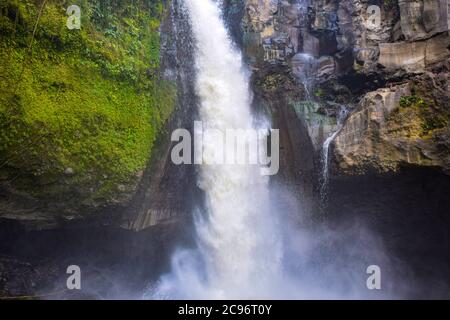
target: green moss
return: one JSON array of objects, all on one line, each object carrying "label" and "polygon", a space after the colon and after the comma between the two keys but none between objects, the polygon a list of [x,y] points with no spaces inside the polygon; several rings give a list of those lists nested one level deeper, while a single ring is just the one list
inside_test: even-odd
[{"label": "green moss", "polygon": [[410,95],[412,96],[405,96],[401,97],[399,102],[400,106],[401,107],[405,108],[413,106],[416,106],[420,108],[426,108],[426,103],[424,99],[415,95]]},{"label": "green moss", "polygon": [[289,104],[295,109],[296,114],[299,118],[303,119],[309,123],[311,127],[322,126],[320,125],[331,126],[336,126],[337,122],[336,118],[328,116],[319,112],[321,107],[320,103],[312,101],[301,101],[289,100]]},{"label": "green moss", "polygon": [[284,75],[272,74],[268,74],[258,85],[265,91],[271,93],[277,91],[283,82],[284,81],[283,76]]},{"label": "green moss", "polygon": [[432,133],[433,131],[447,127],[449,123],[448,124],[448,119],[440,115],[436,116],[428,116],[423,119],[425,120],[422,125],[422,129],[428,134]]},{"label": "green moss", "polygon": [[394,118],[402,119],[407,115],[414,114],[420,123],[421,132],[418,132],[418,135],[423,138],[428,138],[432,135],[434,131],[447,127],[449,124],[448,118],[445,114],[438,111],[434,106],[434,102],[414,94],[413,95],[400,97],[399,108],[396,113],[393,114]]},{"label": "green moss", "polygon": [[[108,201],[117,190],[119,184],[133,184],[137,173],[146,166],[155,139],[173,110],[176,94],[174,85],[158,79],[159,61],[159,24],[164,13],[161,1],[117,1],[47,1],[33,39],[32,35],[42,2],[30,1],[0,0],[0,7],[0,170],[19,187],[31,192],[36,196],[53,196],[76,189],[80,192],[89,194],[86,201],[97,200]],[[82,30],[69,30],[66,26],[66,8],[72,4],[79,4],[82,12]],[[17,177],[14,170],[19,172]]]},{"label": "green moss", "polygon": [[325,94],[323,90],[323,89],[320,88],[316,90],[314,94],[316,96],[314,97],[321,98],[325,95]]}]

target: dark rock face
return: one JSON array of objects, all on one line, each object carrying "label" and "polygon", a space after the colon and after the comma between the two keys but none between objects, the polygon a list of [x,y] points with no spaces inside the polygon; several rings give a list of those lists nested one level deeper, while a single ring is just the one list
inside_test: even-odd
[{"label": "dark rock face", "polygon": [[185,222],[189,221],[195,200],[201,197],[199,190],[196,185],[195,168],[189,165],[176,166],[171,160],[171,151],[174,144],[171,140],[171,132],[179,128],[187,129],[192,132],[193,124],[197,114],[194,81],[195,74],[194,70],[193,43],[191,38],[188,17],[179,1],[172,1],[171,6],[171,15],[164,22],[161,29],[162,37],[162,62],[165,76],[173,78],[177,82],[178,92],[178,102],[174,114],[161,138],[143,178],[138,192],[122,216],[123,220],[121,227],[138,231],[160,224]]},{"label": "dark rock face", "polygon": [[[281,185],[288,189],[292,195],[295,195],[297,202],[302,204],[302,210],[307,215],[311,215],[315,210],[313,201],[314,193],[314,179],[315,179],[313,155],[314,153],[314,147],[308,131],[308,122],[304,119],[299,119],[296,111],[294,107],[295,101],[304,95],[304,89],[298,86],[295,80],[287,71],[281,74],[279,69],[275,68],[263,68],[254,72],[253,81],[253,88],[255,96],[254,104],[254,108],[260,111],[263,110],[272,117],[272,127],[280,130],[280,171],[272,180],[273,185]],[[294,219],[296,214],[294,209],[292,213]],[[282,203],[284,199],[279,199],[278,202]]]},{"label": "dark rock face", "polygon": [[330,220],[336,225],[353,222],[368,225],[383,241],[386,253],[392,259],[392,268],[397,269],[403,278],[395,280],[395,285],[400,287],[407,282],[410,287],[408,295],[410,298],[433,299],[449,298],[450,277],[448,271],[450,264],[450,257],[449,250],[450,236],[449,232],[450,224],[448,213],[450,202],[448,195],[450,191],[450,179],[435,169],[431,168],[403,167],[400,172],[384,174],[368,174],[355,177],[335,177],[330,181],[329,200],[326,211]]},{"label": "dark rock face", "polygon": [[[25,230],[21,224],[13,221],[0,224],[0,298],[33,299],[139,299],[147,292],[149,283],[157,280],[160,275],[169,268],[170,255],[178,241],[182,241],[186,246],[191,239],[182,237],[186,227],[179,224],[163,225],[148,228],[140,233],[116,227],[101,227],[84,223],[56,229],[40,231]],[[82,290],[67,290],[66,283],[68,276],[66,269],[73,264],[80,267],[82,274],[81,282]]]}]

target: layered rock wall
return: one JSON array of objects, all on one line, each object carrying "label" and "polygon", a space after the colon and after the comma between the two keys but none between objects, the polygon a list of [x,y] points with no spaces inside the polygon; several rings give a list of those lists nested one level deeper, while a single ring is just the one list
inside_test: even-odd
[{"label": "layered rock wall", "polygon": [[[354,111],[337,137],[333,151],[336,174],[364,172],[361,168],[396,170],[402,163],[440,167],[447,171],[448,150],[443,150],[443,137],[449,132],[448,103],[448,72],[450,52],[450,39],[448,31],[448,4],[446,0],[424,1],[411,0],[393,1],[335,1],[331,0],[301,1],[268,1],[247,0],[246,4],[243,25],[245,53],[251,66],[259,73],[271,70],[278,74],[291,79],[304,89],[304,94],[289,98],[298,117],[298,121],[307,127],[309,136],[318,153],[323,141],[335,130],[339,111],[337,104]],[[409,103],[411,111],[400,130],[395,118],[404,114],[408,99],[421,101],[423,111],[414,111],[418,103]],[[279,88],[279,93],[289,97],[292,91],[287,88]],[[301,100],[316,100],[306,105]],[[284,86],[282,80],[272,86]],[[377,160],[370,160],[373,154]],[[411,92],[404,88],[413,88]]]}]

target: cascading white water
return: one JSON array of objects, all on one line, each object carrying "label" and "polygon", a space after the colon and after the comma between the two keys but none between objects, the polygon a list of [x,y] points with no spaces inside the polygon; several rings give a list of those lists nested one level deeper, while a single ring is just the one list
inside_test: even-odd
[{"label": "cascading white water", "polygon": [[[269,206],[268,179],[260,174],[260,167],[251,165],[200,165],[199,186],[205,191],[207,215],[197,217],[196,224],[198,252],[179,252],[173,259],[173,269],[172,274],[163,278],[157,293],[159,295],[182,298],[239,298],[272,297],[274,278],[281,273],[279,269],[282,252],[274,218],[270,214]],[[186,0],[185,4],[190,15],[193,34],[197,44],[196,59],[197,75],[196,86],[197,94],[200,100],[199,114],[202,121],[204,130],[217,129],[224,132],[228,129],[256,129],[254,123],[250,108],[251,101],[248,78],[244,69],[240,54],[234,47],[221,18],[221,11],[216,2],[209,0]],[[206,138],[203,142],[204,161],[216,153],[218,145],[216,140]]]},{"label": "cascading white water", "polygon": [[[363,251],[342,249],[355,243],[324,228],[317,232],[296,226],[291,219],[283,222],[283,213],[278,199],[274,197],[269,200],[269,189],[268,178],[261,175],[259,167],[250,165],[204,165],[199,166],[199,186],[204,190],[206,203],[206,214],[196,214],[195,224],[197,245],[195,249],[180,249],[172,257],[171,272],[161,277],[159,282],[151,285],[144,297],[160,299],[266,299],[299,298],[318,299],[354,298],[366,295],[364,272],[367,262],[364,258],[368,249],[378,252],[367,233],[363,232],[364,238],[358,237],[358,243],[366,244]],[[190,17],[193,34],[197,44],[195,55],[197,75],[196,88],[200,103],[199,113],[204,129],[255,129],[256,125],[251,113],[249,83],[239,52],[235,49],[222,20],[219,5],[213,0],[184,0]],[[203,161],[207,162],[218,151],[217,139],[203,138]],[[278,190],[274,187],[273,194],[290,193],[284,189]],[[348,261],[355,264],[349,267]]]},{"label": "cascading white water", "polygon": [[320,194],[322,202],[325,202],[327,198],[327,192],[329,177],[329,148],[331,144],[340,132],[340,128],[337,130],[326,139],[323,145],[322,150],[322,173],[320,189]]},{"label": "cascading white water", "polygon": [[315,83],[315,75],[317,71],[318,64],[316,59],[312,55],[305,53],[298,53],[293,57],[291,62],[293,67],[293,73],[303,85],[305,90],[305,96],[306,100],[312,99],[312,91],[314,87]]},{"label": "cascading white water", "polygon": [[341,106],[341,109],[338,115],[337,119],[338,125],[336,130],[327,138],[323,144],[322,149],[322,175],[320,183],[320,193],[322,205],[324,205],[327,200],[328,185],[329,179],[329,163],[330,161],[329,156],[330,150],[330,146],[336,138],[341,131],[343,127],[343,123],[348,115],[348,111],[345,106]]}]

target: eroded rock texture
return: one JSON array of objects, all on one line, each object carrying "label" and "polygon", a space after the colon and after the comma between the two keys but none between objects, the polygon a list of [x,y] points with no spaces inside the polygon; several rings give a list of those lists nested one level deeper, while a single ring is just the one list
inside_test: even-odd
[{"label": "eroded rock texture", "polygon": [[[448,155],[443,142],[449,130],[448,105],[448,77],[450,38],[448,32],[447,1],[273,1],[247,0],[246,4],[243,25],[244,48],[250,63],[256,71],[260,85],[255,89],[264,92],[279,90],[279,99],[287,99],[298,115],[298,123],[303,123],[316,150],[320,150],[323,142],[331,133],[337,131],[341,107],[352,112],[334,142],[333,155],[337,171],[354,174],[364,173],[360,168],[390,170],[395,170],[404,163],[422,166],[437,166],[447,171]],[[286,87],[281,79],[292,79],[303,93],[292,98],[292,90]],[[303,100],[316,100],[305,104]],[[266,75],[264,79],[260,79],[261,73]]]}]

